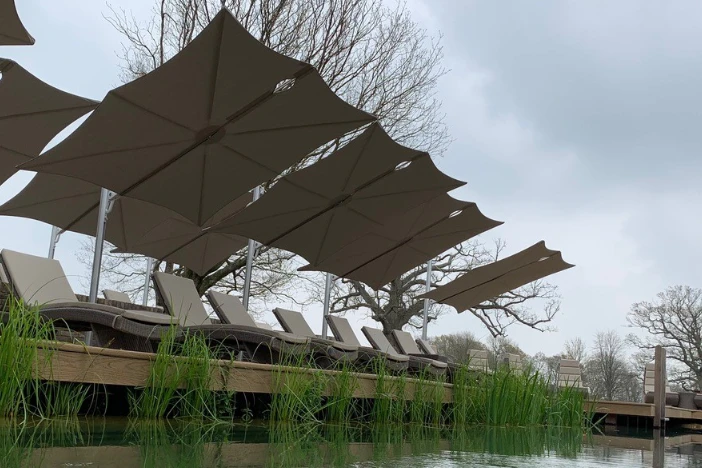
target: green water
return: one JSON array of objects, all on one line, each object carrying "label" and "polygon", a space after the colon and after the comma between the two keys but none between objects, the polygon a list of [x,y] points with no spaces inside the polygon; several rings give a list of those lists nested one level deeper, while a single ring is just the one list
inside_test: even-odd
[{"label": "green water", "polygon": [[287,425],[269,426],[265,424],[234,425],[228,424],[206,426],[182,423],[135,423],[122,419],[84,419],[72,421],[37,422],[21,425],[4,422],[0,428],[0,467],[15,467],[262,467],[334,466],[343,467],[532,467],[592,467],[613,466],[636,467],[702,467],[702,444],[702,435],[675,435],[655,442],[651,433],[604,434],[594,431],[592,435],[570,430],[478,427],[460,430],[443,430],[415,426],[393,427],[354,427]]}]

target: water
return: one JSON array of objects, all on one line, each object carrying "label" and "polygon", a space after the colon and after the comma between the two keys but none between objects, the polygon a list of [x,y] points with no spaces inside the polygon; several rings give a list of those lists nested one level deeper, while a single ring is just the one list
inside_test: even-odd
[{"label": "water", "polygon": [[452,430],[412,427],[377,427],[373,428],[293,425],[281,425],[273,428],[261,423],[245,425],[200,425],[180,423],[131,423],[123,419],[92,419],[75,421],[35,422],[21,426],[5,423],[0,427],[0,467],[113,467],[117,468],[150,467],[265,467],[331,466],[367,468],[374,467],[535,467],[543,468],[560,467],[576,468],[595,467],[702,467],[702,434],[679,434],[654,441],[652,433],[604,434],[584,434],[570,430],[479,428]]}]

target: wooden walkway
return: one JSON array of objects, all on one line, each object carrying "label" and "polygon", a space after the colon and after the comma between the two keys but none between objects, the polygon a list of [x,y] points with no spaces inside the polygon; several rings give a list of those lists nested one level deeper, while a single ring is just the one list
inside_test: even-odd
[{"label": "wooden walkway", "polygon": [[[39,350],[40,357],[37,371],[40,378],[51,381],[84,383],[138,387],[146,384],[151,366],[156,354],[103,348],[64,343],[50,343]],[[210,384],[211,390],[226,390],[247,393],[274,393],[274,377],[277,372],[311,374],[318,371],[309,369],[287,368],[266,364],[223,360],[216,361]],[[655,410],[653,404],[622,402],[599,401],[586,403],[586,411],[592,410],[598,417],[607,416],[615,417],[624,416],[649,419],[654,418]],[[373,374],[355,373],[357,384],[353,396],[357,398],[373,398],[376,393],[377,377]],[[702,421],[702,411],[670,407],[666,407],[665,414],[669,421],[678,423]],[[406,378],[404,397],[409,400],[413,399],[417,383],[416,379]],[[452,384],[444,383],[444,402],[451,402],[453,398]],[[322,370],[321,372],[331,376],[338,371]],[[324,394],[331,394],[328,388]]]},{"label": "wooden walkway", "polygon": [[[64,343],[52,343],[39,350],[38,371],[39,378],[50,381],[83,383],[137,387],[146,385],[152,362],[156,355],[151,353],[109,349]],[[246,393],[273,393],[275,373],[280,372],[312,375],[313,372],[320,372],[332,376],[339,371],[304,369],[246,362],[221,360],[215,362],[215,367],[211,375],[210,390],[225,390]],[[373,398],[376,393],[377,376],[373,374],[355,373],[357,383],[353,396],[357,398]],[[404,397],[409,400],[413,399],[417,380],[406,378]],[[444,402],[448,403],[453,400],[452,384],[444,383]],[[331,395],[330,389],[326,389],[322,395]],[[387,376],[387,380],[396,378]]]}]

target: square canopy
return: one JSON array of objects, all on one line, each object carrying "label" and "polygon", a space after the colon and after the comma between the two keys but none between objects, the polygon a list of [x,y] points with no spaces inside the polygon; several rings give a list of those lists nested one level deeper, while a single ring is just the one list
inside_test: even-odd
[{"label": "square canopy", "polygon": [[372,116],[346,103],[334,94],[312,66],[277,53],[260,43],[243,28],[224,8],[191,43],[164,64],[146,75],[111,91],[90,118],[58,145],[25,165],[23,169],[75,177],[124,195],[167,207],[200,226],[226,205],[256,186],[276,176],[320,146],[374,120]]}]

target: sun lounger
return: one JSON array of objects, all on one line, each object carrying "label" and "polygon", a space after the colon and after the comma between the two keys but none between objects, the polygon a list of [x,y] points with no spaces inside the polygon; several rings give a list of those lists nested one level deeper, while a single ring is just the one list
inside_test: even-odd
[{"label": "sun lounger", "polygon": [[557,382],[557,388],[571,388],[580,390],[587,394],[589,393],[589,388],[582,385],[582,375],[579,361],[570,359],[561,359],[559,363]]},{"label": "sun lounger", "polygon": [[332,367],[339,362],[354,362],[358,357],[358,347],[347,343],[320,338],[316,336],[300,312],[279,308],[275,308],[273,312],[280,324],[286,332],[299,336],[308,337],[311,341],[312,348],[315,353],[315,359],[322,367]]},{"label": "sun lounger", "polygon": [[307,353],[309,349],[307,339],[280,332],[263,329],[249,323],[234,323],[225,325],[212,323],[192,280],[186,278],[155,271],[153,278],[157,295],[162,298],[168,312],[188,331],[199,333],[206,337],[209,341],[222,344],[227,348],[234,348],[246,353],[247,359],[258,362],[277,362],[282,353],[296,354]]},{"label": "sun lounger", "polygon": [[334,336],[338,341],[356,346],[358,347],[359,356],[358,360],[359,364],[371,370],[375,360],[380,358],[384,360],[388,369],[394,372],[406,371],[409,364],[409,357],[396,353],[386,353],[375,349],[371,347],[362,346],[346,318],[332,315],[328,315],[326,318],[328,324]]},{"label": "sun lounger", "polygon": [[[644,388],[644,403],[654,403],[655,362],[651,362],[646,364],[644,372],[643,386]],[[678,406],[680,402],[680,396],[678,392],[672,392],[670,388],[667,384],[667,379],[666,382],[665,388],[666,396],[666,405],[671,406]]]},{"label": "sun lounger", "polygon": [[392,340],[396,345],[397,349],[408,356],[428,359],[446,364],[446,367],[450,374],[454,374],[461,366],[460,364],[450,362],[446,356],[442,356],[437,353],[433,346],[429,345],[433,353],[427,353],[420,348],[415,340],[410,333],[400,330],[392,330]]},{"label": "sun lounger", "polygon": [[168,315],[154,312],[137,310],[127,310],[104,304],[96,304],[79,301],[72,289],[59,262],[55,260],[16,252],[5,249],[0,254],[0,258],[13,294],[27,304],[39,306],[42,315],[47,319],[76,331],[91,331],[98,346],[147,351],[153,351],[151,341],[160,339],[164,330],[173,320]]},{"label": "sun lounger", "polygon": [[[438,376],[445,375],[448,365],[443,362],[418,356],[408,355],[409,359],[408,371],[415,373],[427,372],[433,375]],[[372,346],[376,349],[389,354],[393,353],[397,354],[397,351],[381,330],[365,326],[363,326],[362,331]]]},{"label": "sun lounger", "polygon": [[510,370],[517,371],[522,371],[522,358],[519,354],[509,353],[505,353],[500,355],[498,359],[498,365],[502,366]]},{"label": "sun lounger", "polygon": [[131,303],[132,301],[130,297],[126,293],[119,291],[108,289],[104,289],[103,294],[104,298],[108,300],[126,303]]}]

